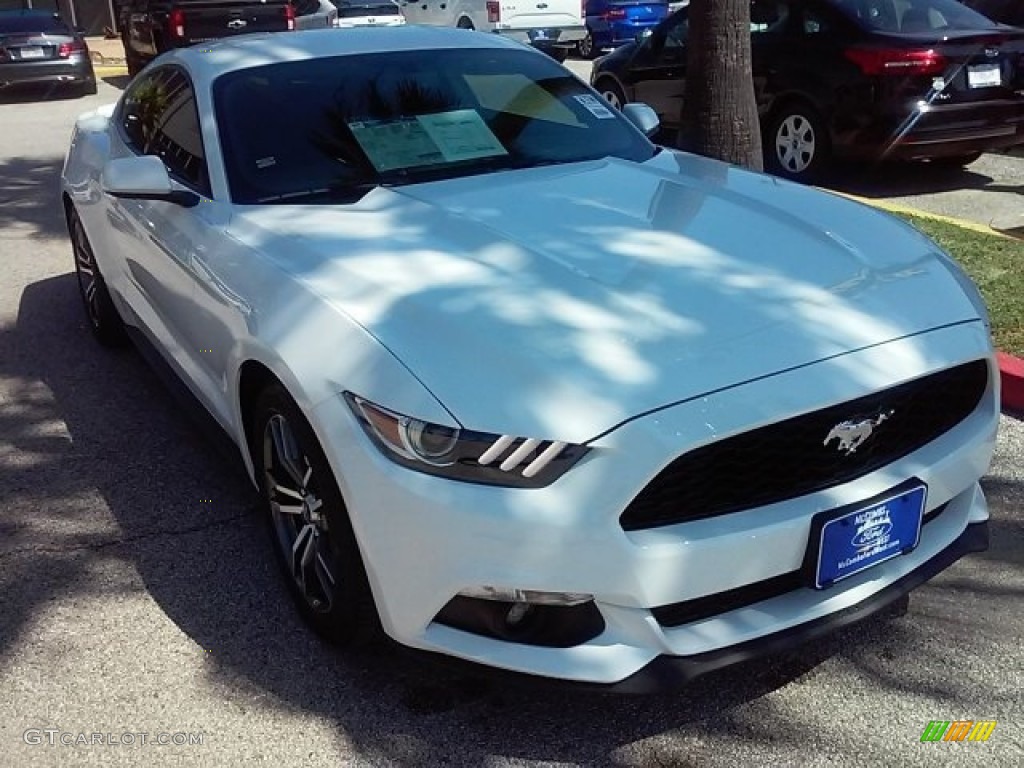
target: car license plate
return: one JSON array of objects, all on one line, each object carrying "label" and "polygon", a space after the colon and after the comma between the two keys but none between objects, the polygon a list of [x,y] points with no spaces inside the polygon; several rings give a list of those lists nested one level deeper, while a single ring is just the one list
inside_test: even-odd
[{"label": "car license plate", "polygon": [[829,511],[816,516],[812,524],[811,551],[817,556],[810,560],[814,566],[813,587],[822,589],[880,563],[910,551],[917,546],[927,495],[927,486],[917,480],[893,490],[883,498],[874,502]]},{"label": "car license plate", "polygon": [[22,47],[20,50],[20,59],[39,59],[44,58],[44,50],[40,47]]},{"label": "car license plate", "polygon": [[968,84],[970,88],[978,88],[998,86],[1001,85],[1001,70],[999,64],[985,64],[969,66],[967,74]]}]

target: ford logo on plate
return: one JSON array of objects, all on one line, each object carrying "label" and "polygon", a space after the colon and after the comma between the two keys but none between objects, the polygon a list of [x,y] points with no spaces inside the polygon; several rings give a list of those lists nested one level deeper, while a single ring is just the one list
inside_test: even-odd
[{"label": "ford logo on plate", "polygon": [[852,546],[858,549],[863,549],[881,545],[887,542],[893,525],[888,519],[873,525],[859,528],[857,532],[851,541]]}]

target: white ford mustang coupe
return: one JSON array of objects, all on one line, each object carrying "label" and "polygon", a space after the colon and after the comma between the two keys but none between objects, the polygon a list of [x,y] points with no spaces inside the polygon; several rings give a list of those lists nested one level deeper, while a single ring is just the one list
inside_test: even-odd
[{"label": "white ford mustang coupe", "polygon": [[678,684],[710,670],[818,637],[891,604],[963,555],[987,547],[987,506],[978,482],[992,457],[998,417],[998,384],[985,308],[973,284],[935,244],[893,217],[824,193],[651,144],[652,112],[638,104],[619,113],[550,57],[497,36],[434,28],[400,27],[234,38],[164,55],[133,80],[117,104],[79,118],[63,172],[63,198],[84,305],[94,336],[110,345],[131,336],[175,374],[236,444],[262,497],[276,553],[302,613],[315,630],[340,643],[362,642],[384,633],[408,646],[515,672],[634,691]]}]

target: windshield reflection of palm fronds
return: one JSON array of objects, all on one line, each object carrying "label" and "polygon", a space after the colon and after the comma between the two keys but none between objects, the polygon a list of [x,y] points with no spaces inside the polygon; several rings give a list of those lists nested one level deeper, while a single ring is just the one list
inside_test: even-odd
[{"label": "windshield reflection of palm fronds", "polygon": [[355,138],[350,126],[352,122],[395,120],[457,109],[459,105],[455,95],[449,91],[427,85],[410,76],[382,85],[383,78],[379,77],[365,82],[360,93],[339,94],[335,99],[335,105],[323,110],[323,130],[311,130],[310,141],[318,150],[337,162],[371,171],[373,166]]}]

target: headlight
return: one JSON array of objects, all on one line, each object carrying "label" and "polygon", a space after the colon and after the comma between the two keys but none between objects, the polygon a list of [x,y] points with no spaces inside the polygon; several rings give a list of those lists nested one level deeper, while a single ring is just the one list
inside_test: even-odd
[{"label": "headlight", "polygon": [[469,482],[492,485],[532,488],[547,486],[571,468],[589,449],[584,446],[560,442],[478,432],[428,422],[396,413],[347,391],[343,396],[366,433],[383,454],[396,463],[419,472]]}]

